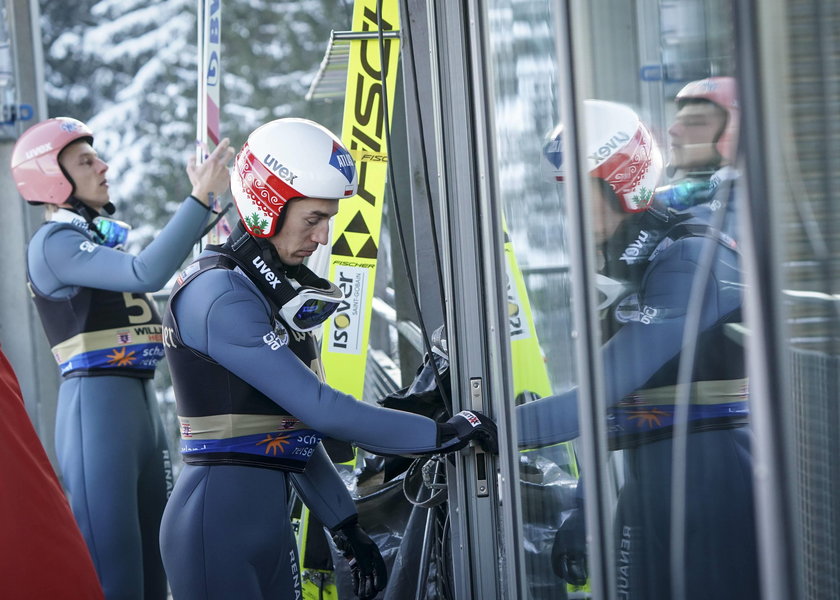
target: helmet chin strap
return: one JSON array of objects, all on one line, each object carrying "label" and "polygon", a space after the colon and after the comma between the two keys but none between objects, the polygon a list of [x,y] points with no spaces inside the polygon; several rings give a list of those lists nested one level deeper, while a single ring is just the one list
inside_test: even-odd
[{"label": "helmet chin strap", "polygon": [[[95,218],[99,216],[99,212],[90,207],[74,196],[70,196],[67,201],[75,212],[84,218],[86,222],[92,225]],[[109,214],[113,214],[113,204],[107,203],[112,206]],[[108,212],[107,205],[104,209]]]},{"label": "helmet chin strap", "polygon": [[260,251],[261,258],[268,264],[274,265],[288,275],[294,277],[298,267],[293,267],[283,263],[273,245],[267,238],[260,238],[250,235],[241,220],[238,220],[229,237],[230,245],[233,251],[237,251],[247,242],[252,239]]}]

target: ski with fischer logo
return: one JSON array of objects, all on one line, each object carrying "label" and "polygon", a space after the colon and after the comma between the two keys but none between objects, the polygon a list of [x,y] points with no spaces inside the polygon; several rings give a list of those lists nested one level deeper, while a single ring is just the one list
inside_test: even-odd
[{"label": "ski with fischer logo", "polygon": [[[398,31],[398,0],[382,0],[381,23],[377,19],[377,0],[355,0],[354,5],[345,100],[341,139],[355,160],[358,174],[358,191],[356,196],[341,200],[332,228],[331,251],[327,278],[343,291],[345,299],[337,311],[323,326],[321,356],[327,382],[333,387],[362,400],[363,395],[381,222],[388,165],[381,85],[384,81],[388,98],[395,98],[400,43],[396,37],[383,38],[384,72],[380,64],[380,39],[370,33]],[[314,527],[306,506],[301,509],[298,538],[302,567],[304,600],[337,598],[334,574],[319,567],[318,554],[312,544],[320,545],[321,539],[309,535],[321,525]],[[392,103],[387,108],[390,123]],[[354,33],[368,34],[354,39]]]},{"label": "ski with fischer logo", "polygon": [[[333,225],[329,277],[345,294],[345,301],[324,326],[322,342],[322,358],[328,381],[330,385],[359,399],[363,397],[365,373],[383,204],[388,167],[381,86],[384,79],[388,99],[395,97],[399,55],[399,40],[394,37],[383,38],[384,72],[380,63],[380,41],[376,36],[351,40],[342,131],[342,140],[356,161],[358,176],[358,191],[356,196],[341,201]],[[397,0],[384,0],[381,10],[381,23],[377,23],[377,0],[355,0],[352,32],[394,32],[400,27]],[[389,123],[393,106],[390,102],[387,108]]]},{"label": "ski with fischer logo", "polygon": [[[513,245],[503,217],[504,248],[507,283],[508,317],[514,389],[514,398],[529,392],[539,398],[553,394],[545,359],[540,345],[524,278],[515,256]],[[577,464],[571,442],[563,443],[567,450],[567,466],[573,475],[578,476]]]}]

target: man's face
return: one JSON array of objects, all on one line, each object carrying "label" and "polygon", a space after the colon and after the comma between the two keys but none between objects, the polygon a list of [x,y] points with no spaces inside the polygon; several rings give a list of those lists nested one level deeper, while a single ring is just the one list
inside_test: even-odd
[{"label": "man's face", "polygon": [[677,112],[674,122],[668,130],[671,143],[671,153],[670,166],[683,170],[696,170],[710,168],[715,168],[723,164],[723,159],[715,149],[715,142],[719,134],[723,130],[726,120],[726,114],[721,108],[710,102],[686,103]]},{"label": "man's face", "polygon": [[329,221],[338,211],[338,200],[313,198],[300,198],[291,201],[284,207],[285,219],[280,229],[270,240],[283,263],[290,266],[299,265],[321,245],[329,243]]},{"label": "man's face", "polygon": [[614,199],[607,196],[612,193],[608,188],[608,183],[594,179],[590,180],[592,191],[591,197],[593,220],[593,232],[596,245],[601,245],[613,234],[621,223],[631,213],[626,213],[616,208]]},{"label": "man's face", "polygon": [[75,186],[74,196],[93,209],[98,210],[105,206],[109,201],[109,188],[105,174],[109,166],[100,158],[90,144],[84,140],[72,144],[64,149],[59,156],[59,163],[71,178]]}]

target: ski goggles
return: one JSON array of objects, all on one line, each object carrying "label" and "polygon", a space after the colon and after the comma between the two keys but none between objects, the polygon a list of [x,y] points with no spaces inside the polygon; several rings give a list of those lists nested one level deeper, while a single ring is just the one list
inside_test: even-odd
[{"label": "ski goggles", "polygon": [[[287,325],[300,332],[308,332],[318,327],[332,315],[339,307],[344,298],[342,291],[333,283],[329,282],[329,288],[325,289],[311,286],[301,285],[295,289],[295,295],[284,303],[280,309],[281,318]],[[293,280],[288,280],[293,288],[298,283]]]},{"label": "ski goggles", "polygon": [[93,222],[96,232],[100,238],[99,243],[105,246],[118,249],[124,248],[131,226],[121,221],[105,217],[96,217]]},{"label": "ski goggles", "polygon": [[709,179],[687,179],[676,183],[658,188],[655,192],[656,198],[659,203],[679,211],[685,210],[698,204],[708,202],[715,191],[715,184]]}]

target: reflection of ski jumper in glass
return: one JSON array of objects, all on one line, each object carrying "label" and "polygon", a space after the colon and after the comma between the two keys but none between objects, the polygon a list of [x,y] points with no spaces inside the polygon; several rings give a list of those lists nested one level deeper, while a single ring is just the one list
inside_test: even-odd
[{"label": "reflection of ski jumper in glass", "polygon": [[163,356],[160,317],[147,293],[161,288],[190,252],[207,220],[208,209],[197,201],[189,198],[151,244],[136,256],[99,244],[82,219],[62,208],[34,234],[28,249],[28,266],[31,287],[47,336],[64,378],[60,387],[56,423],[56,447],[61,474],[74,512],[107,595],[122,598],[166,598],[166,581],[158,549],[159,525],[172,477],[170,459],[151,380],[157,363]]},{"label": "reflection of ski jumper in glass", "polygon": [[[747,397],[743,350],[726,335],[726,323],[740,321],[741,293],[739,259],[731,238],[701,234],[712,210],[706,205],[692,209],[696,217],[658,234],[661,238],[638,257],[638,282],[610,308],[610,318],[620,319],[619,328],[603,348],[609,443],[612,449],[623,449],[626,467],[625,484],[620,492],[615,516],[617,590],[627,598],[666,599],[671,597],[669,520],[671,491],[672,432],[677,372],[692,285],[704,247],[714,243],[716,254],[703,295],[697,353],[692,381],[687,460],[685,578],[686,598],[759,598],[752,496]],[[578,436],[577,393],[573,390],[516,408],[520,443],[533,448]]]},{"label": "reflection of ski jumper in glass", "polygon": [[293,485],[308,509],[327,527],[333,530],[357,516],[355,503],[320,442],[323,436],[348,441],[378,454],[428,453],[438,448],[438,425],[431,419],[416,414],[372,406],[324,384],[313,335],[297,333],[273,317],[270,304],[245,272],[207,263],[215,254],[208,251],[182,273],[171,297],[164,323],[166,350],[176,392],[185,465],[167,505],[161,529],[161,549],[174,596],[209,598],[290,598],[301,589],[298,555],[287,508],[289,485]]}]

